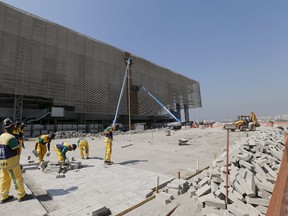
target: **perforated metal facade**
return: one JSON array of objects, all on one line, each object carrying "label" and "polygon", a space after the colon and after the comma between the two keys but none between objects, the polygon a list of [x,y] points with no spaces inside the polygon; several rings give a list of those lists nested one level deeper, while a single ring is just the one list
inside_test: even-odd
[{"label": "perforated metal facade", "polygon": [[[121,50],[64,27],[19,10],[0,2],[0,94],[23,95],[23,97],[37,97],[46,98],[52,101],[54,106],[73,107],[75,113],[89,113],[114,115],[125,71],[125,52]],[[200,87],[198,82],[188,78],[136,56],[131,55],[133,62],[130,73],[131,116],[156,116],[161,114],[161,107],[143,91],[134,91],[132,85],[142,85],[165,105],[170,109],[174,109],[178,106],[192,108],[201,107]],[[120,115],[128,115],[128,109],[127,88],[120,107]]]}]

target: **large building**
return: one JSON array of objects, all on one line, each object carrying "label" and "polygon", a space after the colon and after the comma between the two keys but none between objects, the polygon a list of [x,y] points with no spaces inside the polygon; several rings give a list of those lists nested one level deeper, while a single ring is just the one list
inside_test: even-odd
[{"label": "large building", "polygon": [[[198,82],[124,51],[57,24],[20,10],[0,1],[0,119],[8,116],[15,120],[26,121],[34,124],[45,125],[53,125],[53,129],[59,129],[59,125],[70,125],[81,125],[81,129],[98,129],[100,125],[110,124],[115,117],[116,109],[118,109],[117,122],[127,125],[133,123],[145,123],[148,127],[159,122],[166,122],[173,119],[158,102],[162,104],[183,122],[189,121],[189,109],[201,107],[201,100],[200,87]],[[127,66],[127,60],[132,59],[133,64]],[[139,86],[145,87],[146,91]]]}]

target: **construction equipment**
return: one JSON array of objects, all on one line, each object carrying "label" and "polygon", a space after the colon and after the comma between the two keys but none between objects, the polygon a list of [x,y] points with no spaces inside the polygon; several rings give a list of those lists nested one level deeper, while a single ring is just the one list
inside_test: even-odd
[{"label": "construction equipment", "polygon": [[116,124],[117,123],[117,119],[119,114],[120,105],[122,98],[124,90],[125,87],[128,74],[129,68],[132,63],[132,59],[130,58],[129,57],[126,61],[126,66],[125,73],[121,89],[120,94],[117,105],[115,116],[113,122],[113,124]]},{"label": "construction equipment", "polygon": [[158,99],[147,90],[144,86],[141,85],[136,87],[134,85],[134,89],[138,89],[139,90],[141,88],[153,99],[168,113],[174,118],[175,122],[171,122],[167,124],[168,128],[169,128],[173,130],[177,130],[181,129],[182,125],[180,121],[180,119],[179,119],[166,108]]},{"label": "construction equipment", "polygon": [[[142,89],[153,99],[167,112],[175,119],[175,122],[168,123],[168,127],[175,130],[177,129],[181,129],[182,125],[179,119],[176,117],[153,95],[143,86],[142,85],[136,86],[138,85],[133,85],[133,89],[138,92],[141,88]],[[117,121],[117,120],[119,113],[120,105],[124,91],[125,85],[126,87],[126,82],[128,75],[129,68],[131,64],[133,64],[132,60],[133,59],[129,58],[127,59],[126,60],[126,68],[124,77],[121,89],[120,94],[118,101],[116,110],[113,122],[113,124],[118,124]]]},{"label": "construction equipment", "polygon": [[245,131],[248,129],[250,131],[255,131],[257,126],[258,128],[260,125],[254,112],[251,112],[251,115],[239,115],[237,119],[237,120],[232,123],[226,123],[223,128],[229,130],[233,132],[236,130]]}]

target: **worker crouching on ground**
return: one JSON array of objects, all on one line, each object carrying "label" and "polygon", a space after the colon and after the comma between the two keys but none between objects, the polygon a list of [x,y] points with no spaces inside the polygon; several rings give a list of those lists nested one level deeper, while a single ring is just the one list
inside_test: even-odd
[{"label": "worker crouching on ground", "polygon": [[[42,135],[36,139],[35,148],[34,153],[36,150],[37,154],[36,154],[38,157],[38,162],[39,162],[41,166],[41,164],[44,160],[45,153],[48,158],[50,155],[50,144],[53,138],[54,139],[55,137],[55,133],[50,134]],[[48,148],[48,153],[47,151]]]},{"label": "worker crouching on ground", "polygon": [[110,125],[112,126],[109,126],[104,130],[103,135],[106,137],[104,143],[106,149],[105,158],[105,164],[111,165],[113,162],[111,161],[112,147],[113,136],[113,132],[118,130],[119,126],[114,124]]},{"label": "worker crouching on ground", "polygon": [[81,159],[89,159],[89,145],[87,140],[83,138],[81,139],[79,139],[77,143],[77,147],[78,146]]},{"label": "worker crouching on ground", "polygon": [[77,145],[75,144],[71,144],[71,145],[67,143],[62,142],[62,143],[57,144],[54,146],[54,150],[56,153],[58,157],[58,163],[61,164],[68,164],[69,162],[68,157],[67,159],[66,153],[69,151],[75,150],[77,147]]},{"label": "worker crouching on ground", "polygon": [[14,127],[14,123],[8,118],[3,120],[5,132],[0,136],[0,204],[3,204],[15,198],[13,196],[9,196],[9,192],[11,184],[11,179],[13,182],[13,184],[17,193],[18,201],[21,202],[33,198],[33,196],[26,194],[23,181],[22,174],[20,167],[19,160],[20,153],[19,146],[17,139],[12,134]]}]

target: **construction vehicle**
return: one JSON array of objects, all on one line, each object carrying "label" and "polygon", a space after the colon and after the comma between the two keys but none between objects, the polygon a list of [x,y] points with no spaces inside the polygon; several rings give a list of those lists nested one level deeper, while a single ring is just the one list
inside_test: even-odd
[{"label": "construction vehicle", "polygon": [[251,112],[251,115],[239,115],[237,119],[237,120],[232,123],[226,123],[223,128],[224,129],[229,130],[233,132],[236,130],[245,131],[248,129],[250,131],[255,131],[257,126],[258,128],[260,125],[254,112]]}]

